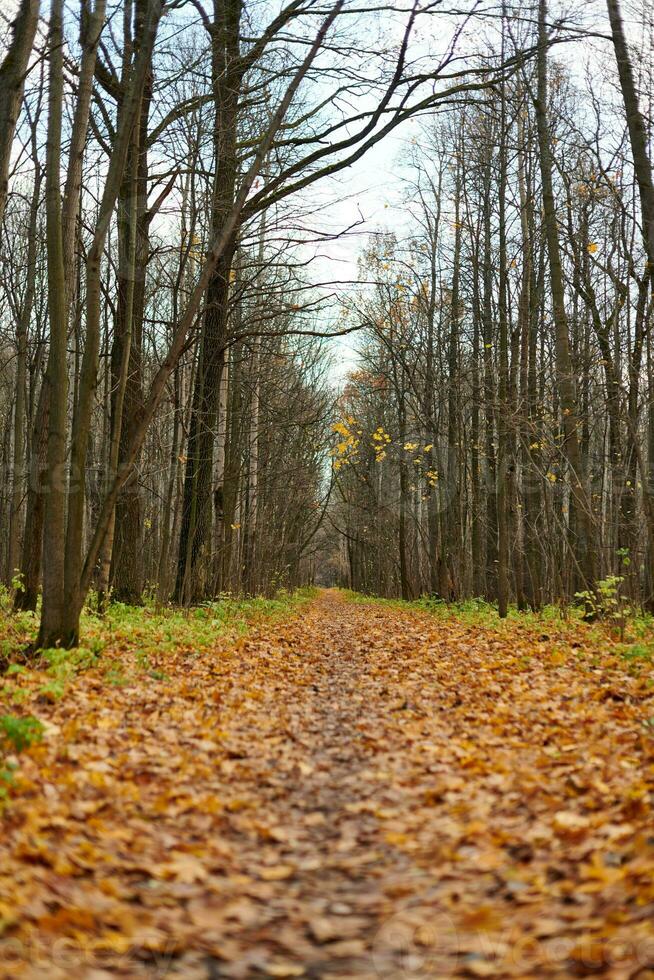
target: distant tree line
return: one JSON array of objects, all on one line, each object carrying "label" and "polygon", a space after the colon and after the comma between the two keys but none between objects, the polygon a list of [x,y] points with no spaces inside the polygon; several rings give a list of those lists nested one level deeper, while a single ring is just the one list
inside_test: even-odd
[{"label": "distant tree line", "polygon": [[341,398],[332,451],[336,491],[329,519],[342,536],[340,578],[356,589],[410,598],[426,592],[450,601],[478,595],[496,603],[504,614],[510,601],[531,609],[590,590],[610,575],[632,599],[654,608],[654,347],[653,343],[654,221],[650,128],[645,109],[651,104],[654,27],[651,5],[641,5],[628,33],[618,2],[608,1],[585,75],[563,50],[558,59],[551,41],[564,30],[541,0],[517,19],[505,5],[495,55],[499,64],[535,45],[537,57],[523,60],[519,69],[423,125],[407,174],[407,204],[413,228],[407,238],[381,233],[362,258],[362,273],[372,284],[362,300],[352,304],[351,316],[367,319],[358,370],[351,374]]},{"label": "distant tree line", "polygon": [[292,0],[280,5],[230,0],[50,0],[13,0],[2,10],[0,72],[0,460],[1,570],[16,608],[41,610],[36,648],[77,644],[81,609],[91,599],[100,612],[110,600],[139,603],[147,590],[166,602],[199,603],[229,591],[270,591],[312,579],[331,488],[328,461],[334,396],[329,383],[326,338],[361,325],[339,320],[336,285],[315,286],[311,256],[341,232],[321,225],[312,196],[404,122],[473,92],[491,91],[535,55],[534,43],[485,64],[475,58],[459,61],[457,45],[477,36],[474,0],[462,0],[442,14],[438,0],[384,8],[346,1]]}]

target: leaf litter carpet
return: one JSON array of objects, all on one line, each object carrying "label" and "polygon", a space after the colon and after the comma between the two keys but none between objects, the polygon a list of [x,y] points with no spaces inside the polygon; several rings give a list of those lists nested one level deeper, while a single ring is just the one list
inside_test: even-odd
[{"label": "leaf litter carpet", "polygon": [[567,977],[654,978],[654,745],[645,723],[652,714],[652,685],[611,656],[554,644],[527,625],[508,633],[380,604],[354,603],[328,590],[296,617],[260,626],[246,637],[201,657],[186,649],[160,659],[166,680],[110,688],[88,670],[64,698],[40,712],[56,734],[21,757],[21,788],[4,815],[0,845],[0,977],[94,980],[112,977],[231,978],[286,977],[415,980],[434,977]]}]

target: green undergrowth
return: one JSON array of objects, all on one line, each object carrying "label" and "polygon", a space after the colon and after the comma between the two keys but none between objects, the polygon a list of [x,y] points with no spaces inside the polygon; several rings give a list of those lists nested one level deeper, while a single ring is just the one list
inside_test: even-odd
[{"label": "green undergrowth", "polygon": [[188,609],[156,606],[153,602],[138,607],[115,603],[110,605],[105,615],[99,616],[90,607],[83,612],[81,627],[81,645],[73,650],[50,649],[28,657],[23,652],[37,632],[38,620],[33,613],[0,614],[0,658],[6,667],[0,678],[0,705],[27,706],[35,699],[52,702],[62,697],[73,680],[91,669],[109,686],[121,687],[146,677],[153,681],[167,681],[166,663],[172,653],[187,651],[200,655],[241,636],[257,624],[282,619],[298,612],[315,596],[316,590],[306,588],[291,592],[281,592],[272,598],[223,595],[215,601]]},{"label": "green undergrowth", "polygon": [[363,604],[376,604],[406,611],[412,610],[426,613],[445,622],[455,621],[467,625],[490,630],[506,637],[522,633],[537,640],[567,643],[577,649],[580,644],[589,649],[600,649],[618,656],[636,669],[654,661],[654,616],[642,613],[632,614],[627,619],[623,629],[617,631],[611,621],[585,622],[581,606],[548,605],[538,612],[518,610],[516,606],[510,607],[506,618],[500,618],[496,606],[480,598],[473,598],[451,603],[427,596],[411,600],[375,597],[342,589],[342,594],[351,602]]},{"label": "green undergrowth", "polygon": [[[154,644],[161,652],[188,646],[200,651],[214,646],[217,636],[227,634],[242,635],[257,622],[282,618],[297,611],[314,596],[314,589],[301,589],[294,592],[281,592],[274,598],[255,597],[247,598],[223,594],[218,600],[188,609],[148,606],[138,608],[116,603],[111,606],[104,621],[116,642]],[[89,615],[89,632],[94,628]],[[85,623],[81,632],[85,634]]]},{"label": "green undergrowth", "polygon": [[140,685],[165,685],[172,681],[174,655],[180,653],[198,657],[228,646],[255,626],[294,615],[315,596],[317,589],[302,589],[294,592],[279,592],[275,598],[222,596],[216,601],[188,609],[158,607],[152,602],[139,607],[112,603],[103,617],[94,613],[91,606],[83,612],[81,627],[82,644],[73,650],[50,649],[28,657],[24,651],[37,632],[38,620],[33,613],[9,614],[5,595],[4,609],[0,609],[0,660],[4,668],[0,678],[0,813],[15,790],[20,756],[41,741],[48,725],[38,716],[47,717],[49,707],[66,697],[85,683],[85,690],[106,691]]},{"label": "green undergrowth", "polygon": [[37,632],[38,618],[33,613],[9,614],[7,596],[0,597],[0,661],[4,670],[0,675],[0,814],[18,786],[21,755],[38,745],[48,730],[48,708],[75,692],[77,697],[88,696],[89,691],[101,692],[147,684],[164,686],[174,680],[173,673],[180,670],[174,654],[198,656],[227,647],[257,625],[292,616],[314,597],[317,590],[302,589],[292,593],[280,592],[275,598],[222,596],[216,601],[189,609],[158,607],[152,602],[138,608],[118,603],[111,604],[103,617],[93,612],[93,596],[82,617],[81,630],[82,644],[73,650],[51,649],[29,656],[24,651]]}]

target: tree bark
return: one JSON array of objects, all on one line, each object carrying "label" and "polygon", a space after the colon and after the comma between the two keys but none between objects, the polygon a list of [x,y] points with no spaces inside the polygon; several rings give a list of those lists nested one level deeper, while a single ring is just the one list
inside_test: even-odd
[{"label": "tree bark", "polygon": [[596,562],[594,532],[591,505],[584,483],[579,440],[579,418],[575,378],[570,351],[569,329],[565,305],[565,295],[553,184],[547,97],[548,86],[547,73],[547,0],[539,0],[537,78],[537,96],[535,102],[543,202],[543,216],[549,262],[555,336],[555,358],[556,380],[562,415],[565,454],[568,465],[571,485],[571,527],[577,531],[578,539],[574,552],[579,555],[585,588],[592,588],[596,579]]},{"label": "tree bark", "polygon": [[81,580],[86,478],[86,463],[93,403],[97,380],[101,308],[101,261],[115,203],[123,176],[132,135],[140,111],[144,86],[151,62],[153,47],[162,10],[161,0],[148,0],[148,15],[142,43],[121,109],[117,134],[111,156],[93,239],[86,262],[86,298],[85,343],[81,367],[78,396],[74,411],[71,444],[71,457],[65,554],[65,613],[60,624],[60,642],[66,646],[78,644],[79,622],[83,600]]},{"label": "tree bark", "polygon": [[60,645],[62,638],[61,626],[64,615],[64,558],[66,486],[66,422],[68,385],[67,368],[67,318],[60,188],[63,93],[63,0],[51,0],[50,29],[48,43],[50,53],[48,103],[48,123],[46,157],[46,206],[48,295],[50,326],[50,345],[46,382],[50,393],[45,515],[43,558],[43,602],[37,648],[45,648]]},{"label": "tree bark", "polygon": [[8,179],[13,140],[23,95],[26,73],[38,23],[39,11],[39,0],[20,0],[20,5],[13,23],[13,35],[7,53],[0,66],[0,228],[1,230],[8,193]]},{"label": "tree bark", "polygon": [[[230,275],[236,242],[232,235],[214,271],[207,293],[207,306],[200,343],[198,367],[193,396],[193,406],[188,445],[176,590],[176,597],[185,604],[205,598],[210,587],[212,528],[212,493],[214,446],[217,428],[221,380],[228,330]],[[212,30],[212,73],[213,77],[215,178],[212,208],[212,235],[217,234],[234,205],[237,171],[237,126],[242,68],[239,43],[242,0],[215,0]]]}]

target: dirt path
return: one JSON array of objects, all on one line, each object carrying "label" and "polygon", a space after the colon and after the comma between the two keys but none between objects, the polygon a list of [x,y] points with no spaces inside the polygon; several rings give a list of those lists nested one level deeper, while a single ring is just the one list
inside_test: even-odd
[{"label": "dirt path", "polygon": [[186,651],[160,661],[169,681],[106,689],[89,671],[65,701],[48,709],[53,735],[23,763],[23,792],[9,810],[0,847],[0,976],[98,979],[105,977],[293,977],[415,980],[464,976],[653,978],[654,974],[654,828],[650,812],[654,751],[642,723],[653,711],[645,681],[578,649],[564,651],[519,630],[510,646],[494,632],[376,605],[354,604],[327,591],[298,619],[266,627],[209,658]]}]

